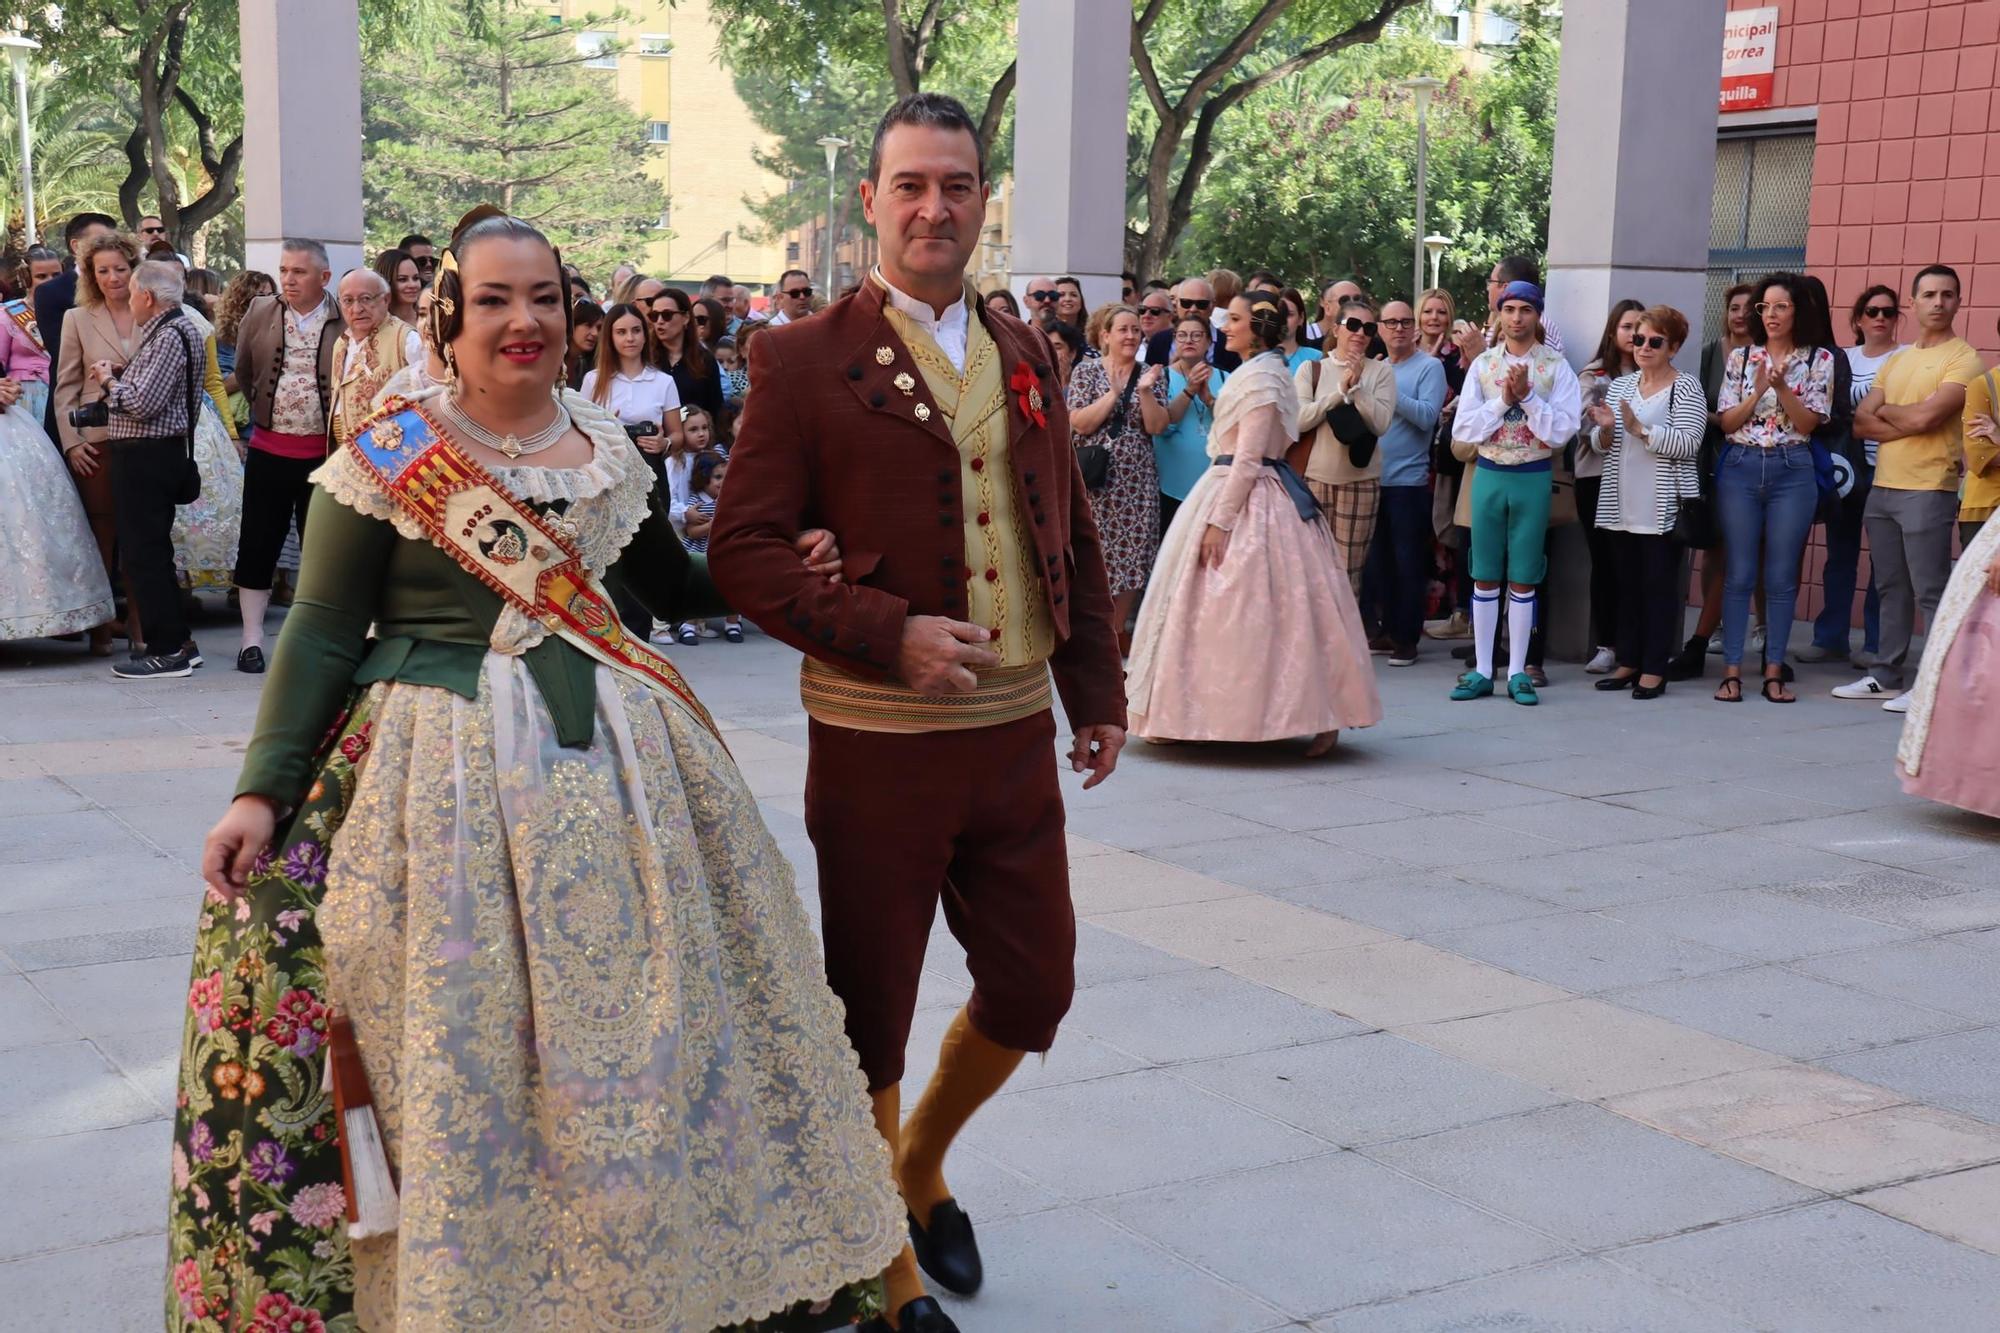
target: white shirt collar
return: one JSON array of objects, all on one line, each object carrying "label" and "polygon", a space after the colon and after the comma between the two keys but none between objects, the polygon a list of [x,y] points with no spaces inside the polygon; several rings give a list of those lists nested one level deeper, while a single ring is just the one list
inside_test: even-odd
[{"label": "white shirt collar", "polygon": [[962,291],[959,298],[940,315],[926,302],[920,301],[902,292],[884,278],[878,268],[875,275],[883,284],[889,304],[931,334],[956,369],[963,373],[969,328],[970,311]]}]

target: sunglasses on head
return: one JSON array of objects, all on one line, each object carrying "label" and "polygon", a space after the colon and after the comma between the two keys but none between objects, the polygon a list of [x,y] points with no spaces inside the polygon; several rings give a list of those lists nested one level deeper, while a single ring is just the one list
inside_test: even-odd
[{"label": "sunglasses on head", "polygon": [[1192,300],[1177,298],[1176,304],[1184,311],[1201,311],[1210,309],[1212,305],[1211,300],[1199,299]]},{"label": "sunglasses on head", "polygon": [[1337,322],[1338,326],[1351,333],[1362,333],[1372,337],[1376,332],[1378,327],[1376,321],[1365,321],[1355,317],[1348,317]]},{"label": "sunglasses on head", "polygon": [[1061,293],[1052,289],[1041,289],[1039,290],[1030,290],[1025,294],[1029,300],[1038,303],[1050,303],[1055,301]]},{"label": "sunglasses on head", "polygon": [[1871,306],[1865,308],[1862,313],[1864,318],[1875,319],[1893,319],[1899,316],[1900,310],[1894,306]]},{"label": "sunglasses on head", "polygon": [[813,288],[808,286],[800,288],[782,290],[781,295],[791,299],[808,299],[812,294]]},{"label": "sunglasses on head", "polygon": [[1632,340],[1634,348],[1644,348],[1656,350],[1663,350],[1668,346],[1668,340],[1662,335],[1649,335],[1635,334]]}]

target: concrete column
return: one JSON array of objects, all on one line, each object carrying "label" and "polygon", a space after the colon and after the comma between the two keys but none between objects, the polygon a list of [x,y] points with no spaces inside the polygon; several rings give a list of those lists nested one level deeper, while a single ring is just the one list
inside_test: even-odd
[{"label": "concrete column", "polygon": [[283,237],[316,238],[327,247],[334,277],[364,261],[360,88],[361,72],[357,0],[240,0],[239,21],[245,120],[244,183],[247,266],[275,274]]},{"label": "concrete column", "polygon": [[[1549,246],[1546,267],[1548,313],[1563,333],[1567,357],[1578,369],[1592,357],[1610,305],[1623,298],[1673,306],[1689,318],[1690,333],[1676,364],[1696,372],[1705,335],[1703,325],[1722,43],[1726,0],[1595,0],[1565,7],[1555,137]],[[1543,628],[1550,657],[1576,661],[1611,640],[1616,627],[1589,628],[1589,558],[1580,524],[1554,530]]]},{"label": "concrete column", "polygon": [[1087,306],[1119,298],[1123,258],[1132,11],[1130,0],[1019,0],[1014,187],[1011,263],[1017,294],[1036,276],[1074,275],[1082,280]]}]

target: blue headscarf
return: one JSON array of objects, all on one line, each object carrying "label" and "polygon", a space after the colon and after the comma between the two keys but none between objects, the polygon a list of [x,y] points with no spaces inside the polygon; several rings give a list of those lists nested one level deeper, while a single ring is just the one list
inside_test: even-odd
[{"label": "blue headscarf", "polygon": [[1531,282],[1516,280],[1507,284],[1500,296],[1498,304],[1502,305],[1511,300],[1524,301],[1532,305],[1539,315],[1544,309],[1544,296],[1541,288]]}]

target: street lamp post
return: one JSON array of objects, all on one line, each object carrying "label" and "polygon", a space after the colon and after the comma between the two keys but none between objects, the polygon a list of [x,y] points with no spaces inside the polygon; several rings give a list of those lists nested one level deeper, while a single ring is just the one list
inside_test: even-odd
[{"label": "street lamp post", "polygon": [[1430,259],[1430,288],[1437,288],[1441,286],[1440,278],[1441,256],[1451,242],[1449,238],[1436,234],[1424,236],[1422,243]]},{"label": "street lamp post", "polygon": [[834,221],[836,198],[836,172],[838,155],[841,150],[851,146],[851,142],[836,136],[825,136],[816,141],[825,150],[828,178],[828,202],[826,220],[827,241],[825,263],[825,298],[830,301],[834,296],[836,259],[835,252],[836,235]]},{"label": "street lamp post", "polygon": [[29,119],[28,64],[31,52],[39,49],[39,43],[19,33],[9,33],[0,37],[0,46],[6,49],[13,71],[16,95],[16,114],[20,145],[20,157],[25,209],[25,238],[28,245],[37,244],[36,216]]},{"label": "street lamp post", "polygon": [[1414,93],[1417,112],[1417,152],[1414,226],[1413,289],[1421,290],[1426,243],[1425,238],[1427,174],[1427,111],[1432,94],[1443,85],[1442,81],[1427,75],[1403,80],[1401,86]]}]

